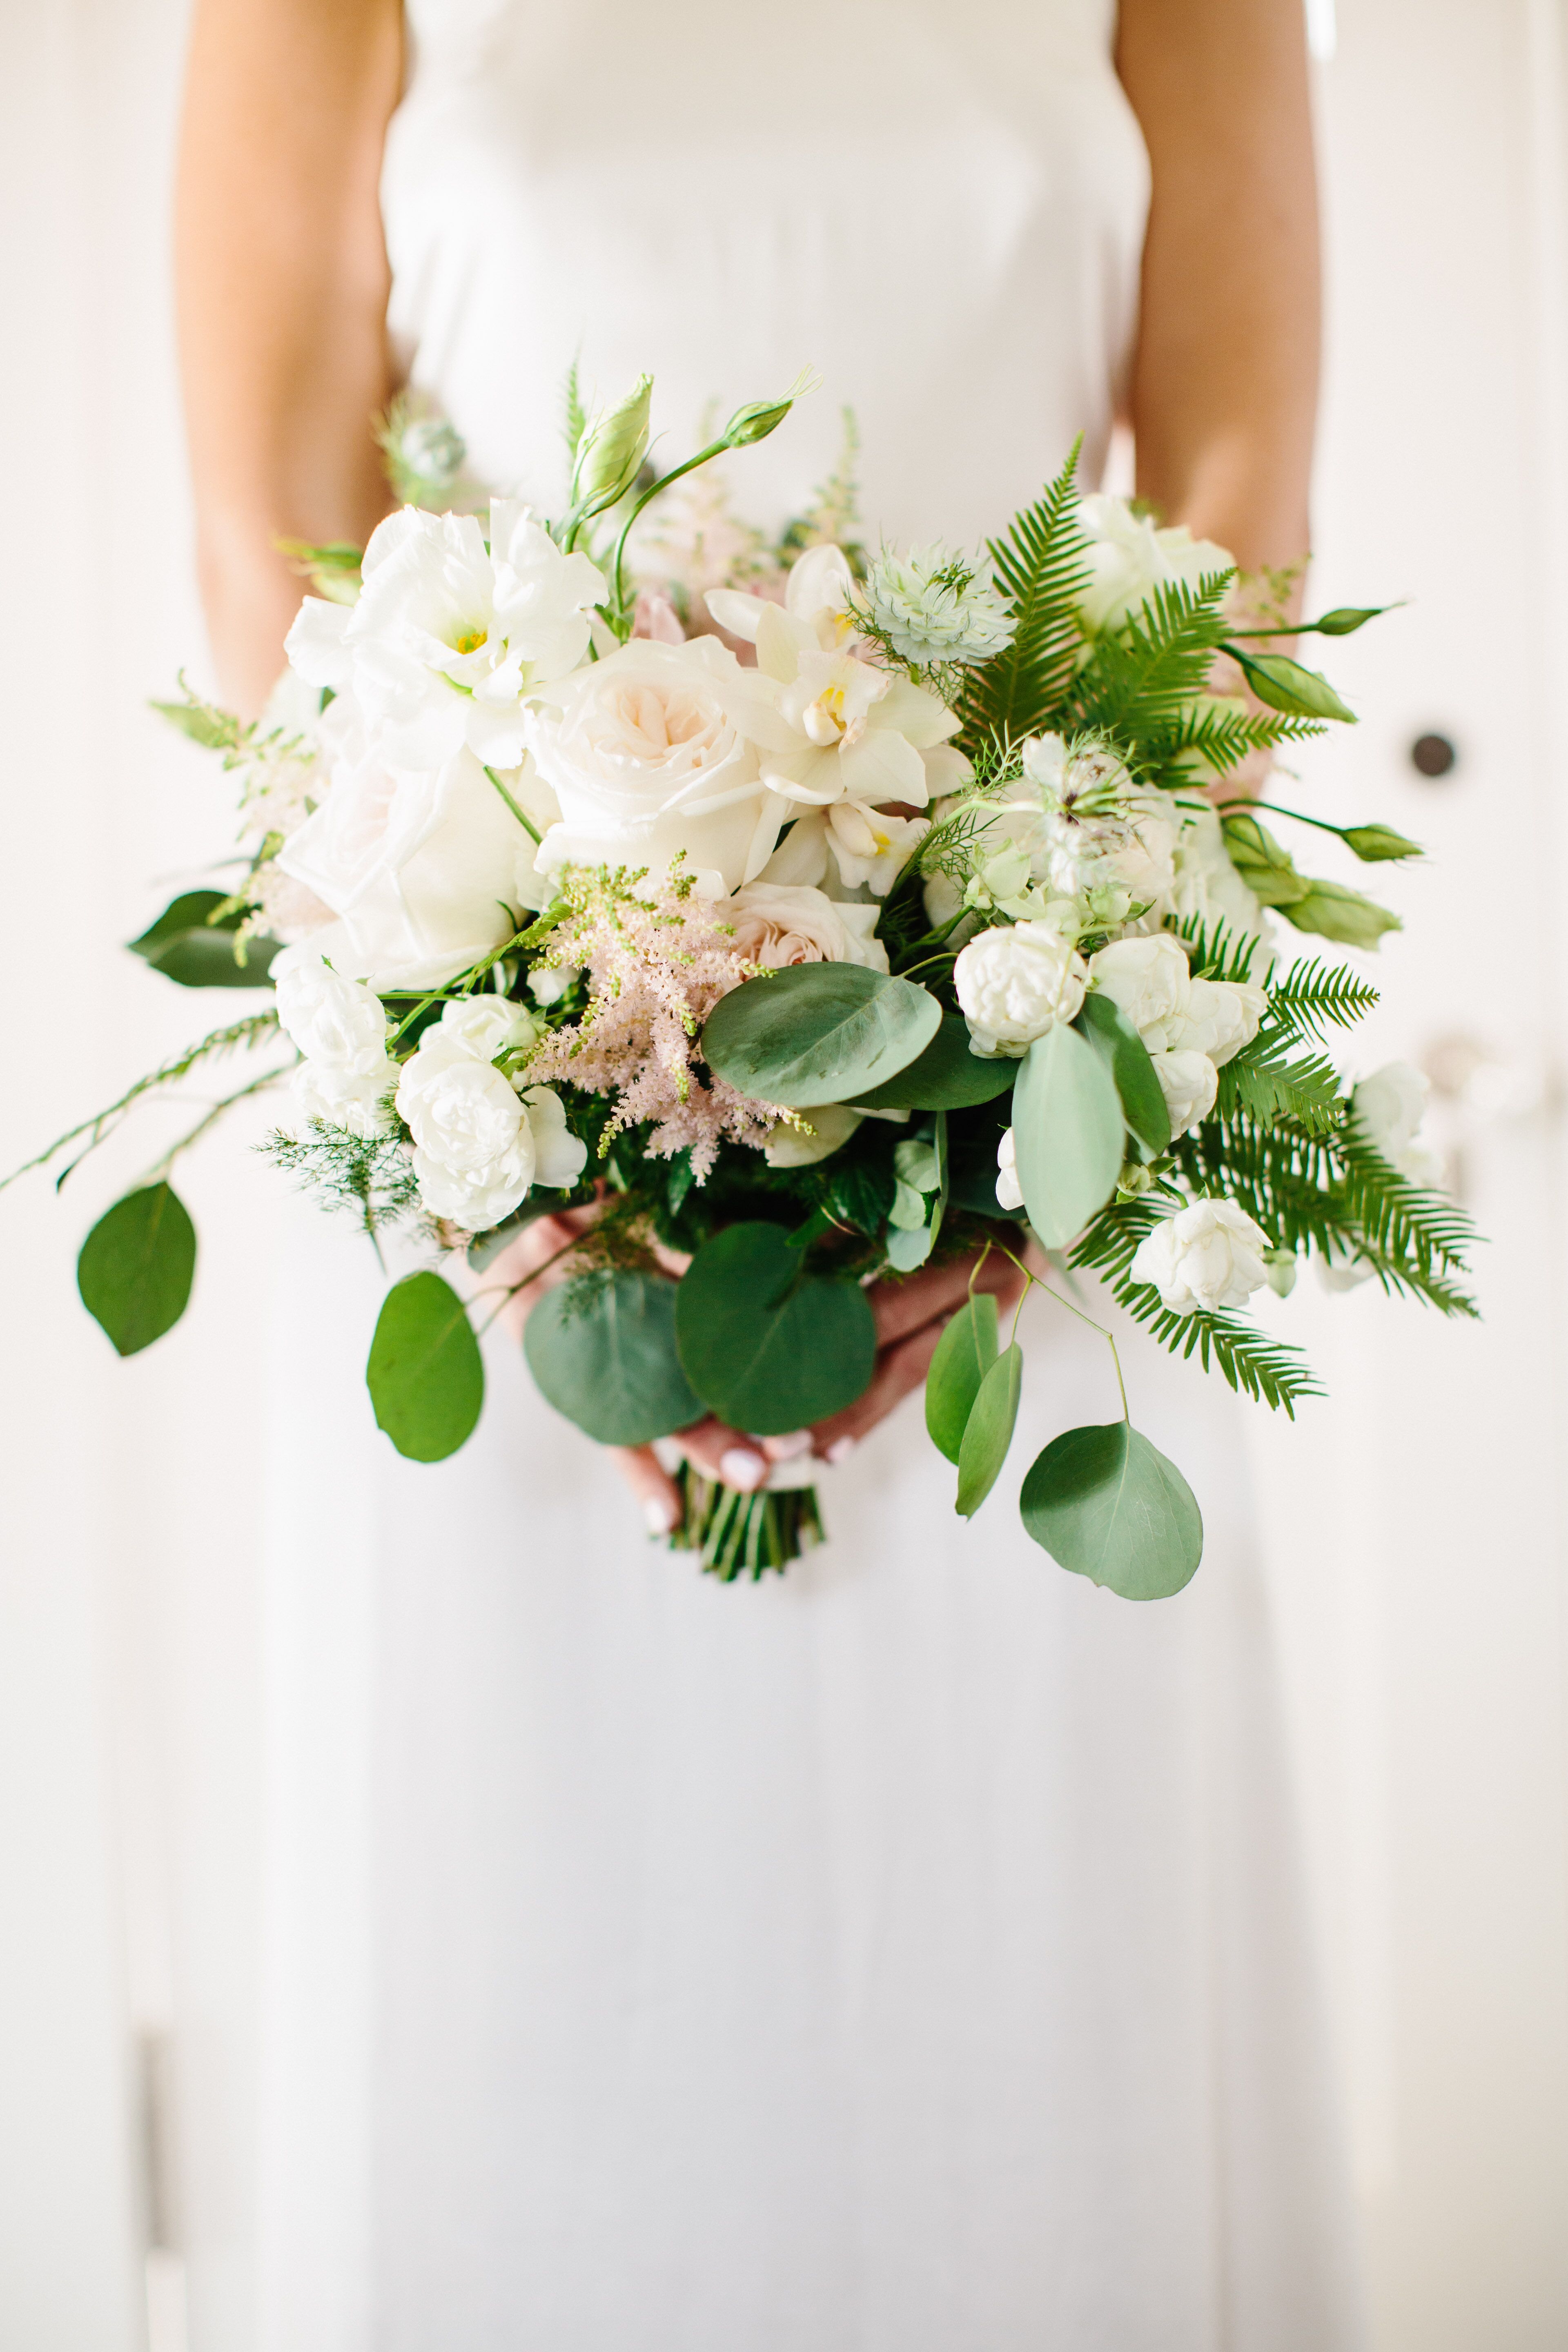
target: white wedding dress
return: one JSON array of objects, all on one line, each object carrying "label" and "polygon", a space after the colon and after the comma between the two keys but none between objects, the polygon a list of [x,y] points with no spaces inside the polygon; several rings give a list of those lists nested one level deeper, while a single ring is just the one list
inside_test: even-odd
[{"label": "white wedding dress", "polygon": [[[1055,1432],[1117,1411],[1104,1343],[1045,1300],[1026,1309],[1025,1409],[1008,1478],[970,1527],[911,1400],[823,1489],[830,1543],[784,1578],[726,1588],[649,1541],[614,1470],[534,1392],[516,1349],[492,1335],[484,1422],[465,1453],[434,1469],[401,1463],[373,1428],[360,1378],[380,1280],[343,1228],[304,1209],[276,1339],[284,1393],[269,1494],[272,1865],[267,1976],[264,2352],[1347,2352],[1360,2338],[1238,1425],[1247,1405],[1134,1335],[1124,1351],[1134,1418],[1184,1469],[1205,1514],[1206,1559],[1180,1599],[1134,1607],[1060,1571],[1020,1529],[1017,1475]],[[1080,429],[1095,475],[1134,320],[1148,165],[1110,60],[1112,0],[798,0],[786,11],[673,0],[416,0],[408,92],[392,128],[384,182],[395,333],[489,478],[559,506],[561,381],[571,358],[608,395],[649,368],[668,455],[688,447],[702,411],[782,391],[810,362],[826,383],[769,443],[731,463],[737,506],[768,519],[798,508],[837,456],[841,403],[859,418],[867,533],[973,544],[1039,489]]]}]

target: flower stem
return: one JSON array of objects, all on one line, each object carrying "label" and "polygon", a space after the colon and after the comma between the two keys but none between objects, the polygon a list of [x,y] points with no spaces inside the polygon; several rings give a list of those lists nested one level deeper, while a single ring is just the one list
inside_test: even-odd
[{"label": "flower stem", "polygon": [[486,765],[484,772],[510,812],[538,846],[542,845],[542,835],[493,769]]},{"label": "flower stem", "polygon": [[[1105,1339],[1111,1353],[1121,1401],[1123,1421],[1130,1423],[1131,1419],[1125,1385],[1114,1337],[1109,1328],[1099,1324],[1038,1277],[1004,1244],[996,1244],[1000,1253],[1025,1276],[1026,1285],[1037,1286],[1080,1321]],[[1014,1326],[1015,1338],[1024,1299],[1021,1297]]]}]

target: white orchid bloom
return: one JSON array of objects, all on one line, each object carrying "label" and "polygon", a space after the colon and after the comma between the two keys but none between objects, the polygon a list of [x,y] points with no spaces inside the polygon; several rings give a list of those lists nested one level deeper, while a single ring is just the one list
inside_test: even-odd
[{"label": "white orchid bloom", "polygon": [[709,593],[709,610],[723,627],[756,646],[757,671],[742,723],[760,750],[763,782],[789,800],[823,808],[850,798],[869,808],[889,801],[921,806],[952,782],[952,754],[946,752],[929,773],[925,754],[941,752],[960,723],[937,697],[860,656],[851,601],[854,579],[841,550],[827,545],[811,550],[791,569],[784,605],[732,590]]},{"label": "white orchid bloom", "polygon": [[522,705],[531,692],[574,669],[589,647],[592,608],[607,593],[602,575],[584,554],[563,555],[524,504],[497,499],[491,506],[489,546],[476,517],[431,514],[409,506],[377,527],[365,551],[362,595],[351,609],[307,597],[287,641],[289,660],[307,682],[341,691],[351,685],[379,733],[382,757],[398,772],[434,770],[466,746],[487,764],[512,768],[522,758]]}]

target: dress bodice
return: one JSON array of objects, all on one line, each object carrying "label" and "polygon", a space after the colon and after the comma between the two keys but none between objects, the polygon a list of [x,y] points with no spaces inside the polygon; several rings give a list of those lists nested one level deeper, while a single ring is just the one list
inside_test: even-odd
[{"label": "dress bodice", "polygon": [[971,541],[1031,497],[1082,431],[1088,473],[1099,468],[1133,332],[1148,178],[1145,149],[1111,62],[1112,0],[807,0],[784,12],[675,0],[652,12],[621,0],[409,0],[410,73],[388,140],[382,195],[394,280],[389,322],[416,383],[428,390],[465,434],[479,475],[558,509],[563,490],[562,384],[574,353],[587,384],[612,397],[647,367],[667,459],[694,445],[706,415],[784,389],[809,364],[824,382],[779,435],[736,463],[736,505],[763,522],[797,509],[837,461],[846,405],[860,428],[861,511],[868,533]]}]

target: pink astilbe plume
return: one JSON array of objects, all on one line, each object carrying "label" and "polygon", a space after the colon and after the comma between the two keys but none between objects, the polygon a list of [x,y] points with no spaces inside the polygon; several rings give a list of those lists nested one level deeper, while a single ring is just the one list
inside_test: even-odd
[{"label": "pink astilbe plume", "polygon": [[763,969],[740,953],[706,903],[694,898],[689,881],[676,878],[655,890],[644,883],[634,896],[634,876],[578,868],[563,877],[570,912],[549,941],[551,962],[587,968],[591,1003],[584,1016],[552,1032],[528,1063],[529,1084],[563,1084],[616,1098],[608,1133],[650,1122],[649,1155],[668,1158],[689,1148],[695,1177],[703,1181],[725,1138],[759,1150],[772,1127],[788,1113],[746,1097],[715,1076],[705,1082],[695,1066],[701,1024],[720,997]]}]

